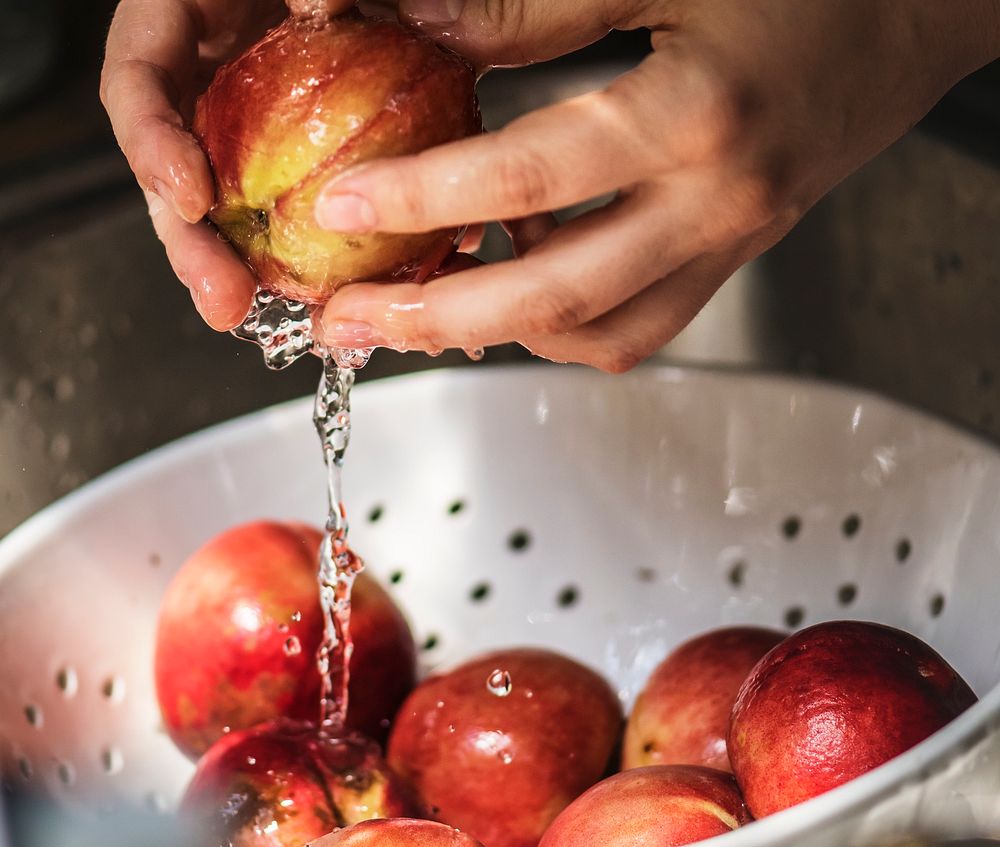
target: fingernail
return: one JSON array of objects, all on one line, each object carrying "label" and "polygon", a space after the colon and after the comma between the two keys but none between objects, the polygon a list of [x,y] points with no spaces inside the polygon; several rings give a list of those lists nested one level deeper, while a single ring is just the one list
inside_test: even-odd
[{"label": "fingernail", "polygon": [[330,347],[365,348],[384,346],[384,340],[371,325],[358,321],[334,319],[323,320],[324,343]]},{"label": "fingernail", "polygon": [[148,190],[144,190],[144,195],[147,202],[148,210],[150,216],[153,220],[166,209],[166,204],[162,198],[156,192]]},{"label": "fingernail", "polygon": [[324,194],[317,201],[315,215],[317,222],[323,229],[341,232],[356,233],[370,232],[374,230],[377,222],[376,214],[373,206],[367,199],[355,194]]},{"label": "fingernail", "polygon": [[464,8],[465,0],[404,0],[400,5],[405,16],[419,23],[424,23],[436,26],[451,24],[458,20]]},{"label": "fingernail", "polygon": [[152,182],[153,190],[157,195],[179,215],[183,217],[177,203],[176,198],[169,186],[158,178],[154,178]]}]

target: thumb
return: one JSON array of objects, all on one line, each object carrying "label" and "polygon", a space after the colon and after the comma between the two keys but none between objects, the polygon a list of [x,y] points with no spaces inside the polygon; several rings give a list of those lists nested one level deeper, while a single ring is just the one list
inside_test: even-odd
[{"label": "thumb", "polygon": [[[548,60],[581,48],[601,38],[614,28],[628,28],[630,17],[642,0],[621,0],[616,4],[601,0],[432,0],[399,0],[400,18],[461,54],[478,66],[510,66]],[[613,13],[608,8],[617,7]]]}]

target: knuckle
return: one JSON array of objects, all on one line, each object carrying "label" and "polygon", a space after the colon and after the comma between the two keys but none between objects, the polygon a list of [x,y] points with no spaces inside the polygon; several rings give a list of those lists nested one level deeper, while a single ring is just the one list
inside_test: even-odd
[{"label": "knuckle", "polygon": [[547,163],[542,155],[534,151],[519,149],[501,156],[492,171],[494,183],[493,193],[497,204],[508,215],[520,215],[546,211],[551,207],[550,199],[552,195],[550,171]]},{"label": "knuckle", "polygon": [[545,283],[534,287],[515,302],[512,314],[516,316],[523,316],[522,320],[526,335],[549,335],[563,333],[575,328],[585,321],[586,313],[586,304],[580,296],[567,288],[549,283]]},{"label": "knuckle", "polygon": [[747,131],[760,110],[760,102],[753,86],[735,80],[716,71],[702,68],[696,86],[696,98],[692,123],[691,154],[697,160],[718,160],[730,153],[747,137]]},{"label": "knuckle", "polygon": [[488,27],[508,40],[516,43],[524,27],[528,11],[528,0],[484,0],[482,7],[482,20]]}]

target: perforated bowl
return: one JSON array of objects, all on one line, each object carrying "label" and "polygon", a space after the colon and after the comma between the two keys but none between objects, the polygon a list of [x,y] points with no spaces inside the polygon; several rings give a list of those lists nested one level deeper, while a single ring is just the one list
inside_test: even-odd
[{"label": "perforated bowl", "polygon": [[[572,654],[607,674],[628,706],[652,668],[675,643],[709,627],[744,622],[795,627],[830,618],[868,618],[904,628],[929,641],[955,665],[983,698],[979,704],[911,752],[836,791],[724,837],[731,844],[841,844],[917,827],[961,833],[1000,831],[1000,454],[994,447],[913,410],[855,390],[788,378],[654,367],[616,378],[568,368],[529,367],[435,372],[362,385],[354,397],[354,436],[344,479],[355,545],[408,613],[429,668],[499,645],[541,644]],[[321,520],[325,486],[307,398],[193,435],[115,471],[36,516],[0,543],[0,734],[5,778],[85,811],[121,803],[142,803],[168,811],[192,770],[160,729],[152,686],[151,651],[159,599],[174,570],[208,537],[236,523],[258,517]]]}]

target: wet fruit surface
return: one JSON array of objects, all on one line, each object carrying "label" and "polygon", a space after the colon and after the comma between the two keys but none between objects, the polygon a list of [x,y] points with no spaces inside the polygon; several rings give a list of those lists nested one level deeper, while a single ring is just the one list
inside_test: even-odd
[{"label": "wet fruit surface", "polygon": [[371,819],[419,814],[407,790],[389,770],[374,743],[359,736],[334,740],[318,733],[315,725],[280,720],[227,736],[213,746],[199,762],[198,769],[182,800],[181,815],[203,832],[203,847],[249,847],[253,846],[296,847],[340,827]]},{"label": "wet fruit surface", "polygon": [[744,682],[733,709],[728,745],[734,772],[754,817],[763,817],[814,797],[861,775],[913,747],[952,720],[977,700],[968,685],[941,656],[915,636],[883,625],[851,621],[818,624],[795,634],[765,656]]},{"label": "wet fruit surface", "polygon": [[[210,540],[192,556],[171,582],[161,607],[156,644],[155,671],[158,697],[165,727],[181,749],[195,757],[223,735],[226,728],[237,731],[280,716],[309,720],[318,719],[320,711],[320,680],[315,657],[323,630],[317,579],[320,532],[306,525],[259,521],[232,528]],[[405,619],[386,592],[370,576],[362,575],[356,582],[352,605],[353,659],[348,727],[383,740],[394,713],[415,682],[415,647]]]},{"label": "wet fruit surface", "polygon": [[338,286],[352,280],[384,279],[416,271],[431,272],[452,252],[457,230],[408,235],[335,233],[319,228],[313,214],[319,191],[336,175],[367,160],[414,153],[482,131],[472,69],[461,59],[407,28],[350,14],[329,20],[289,19],[236,60],[222,67],[197,105],[193,128],[209,157],[217,182],[217,202],[210,216],[257,273],[264,287],[304,302],[323,303]]},{"label": "wet fruit surface", "polygon": [[388,758],[394,769],[409,780],[433,818],[461,829],[488,847],[534,847],[548,825],[563,808],[603,776],[621,731],[621,707],[615,694],[598,674],[570,659],[550,651],[535,649],[511,649],[490,653],[423,682],[401,707],[390,740]]}]

